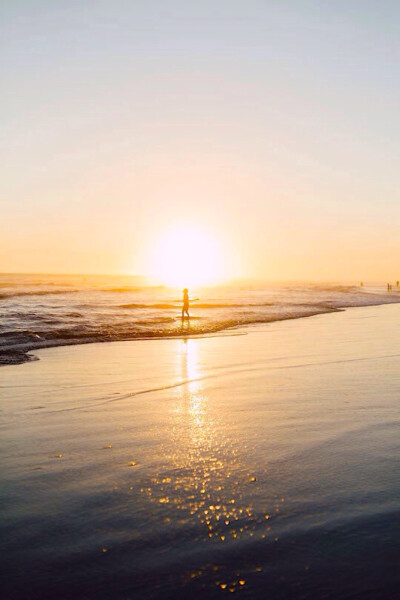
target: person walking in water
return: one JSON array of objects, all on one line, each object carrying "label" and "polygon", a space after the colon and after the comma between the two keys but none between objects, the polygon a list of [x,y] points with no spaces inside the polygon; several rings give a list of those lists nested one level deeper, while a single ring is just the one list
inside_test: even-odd
[{"label": "person walking in water", "polygon": [[189,310],[189,299],[188,288],[185,288],[183,291],[183,298],[182,317],[182,321],[185,319],[184,314],[186,313],[188,319],[190,319]]}]

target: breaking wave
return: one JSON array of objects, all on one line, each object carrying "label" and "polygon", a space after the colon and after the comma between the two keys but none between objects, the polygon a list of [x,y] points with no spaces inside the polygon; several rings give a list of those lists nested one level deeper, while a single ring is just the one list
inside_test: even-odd
[{"label": "breaking wave", "polygon": [[32,290],[26,291],[12,291],[8,293],[0,293],[0,299],[6,299],[18,297],[29,296],[44,296],[51,295],[70,294],[80,292],[80,289],[74,289],[72,290],[42,290],[30,291]]}]

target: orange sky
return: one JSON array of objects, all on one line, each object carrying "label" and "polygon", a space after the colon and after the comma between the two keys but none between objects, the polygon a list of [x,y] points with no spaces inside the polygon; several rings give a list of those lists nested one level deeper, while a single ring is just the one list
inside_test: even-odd
[{"label": "orange sky", "polygon": [[[337,2],[334,8],[316,2],[268,3],[221,2],[217,12],[214,3],[150,2],[145,5],[119,1],[82,4],[75,3],[21,2],[4,8],[2,146],[0,272],[154,273],[154,249],[173,232],[201,232],[213,247],[220,277],[262,277],[267,279],[360,280],[390,280],[399,278],[400,199],[398,195],[399,113],[397,108],[399,91],[399,40],[394,24],[400,16],[397,2],[385,2],[385,9],[364,4],[361,11],[352,10],[357,2]],[[196,265],[196,250],[192,248],[192,261]]]}]

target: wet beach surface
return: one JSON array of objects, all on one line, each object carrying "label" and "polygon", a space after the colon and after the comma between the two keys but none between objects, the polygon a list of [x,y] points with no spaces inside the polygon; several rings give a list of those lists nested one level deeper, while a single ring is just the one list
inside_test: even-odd
[{"label": "wet beach surface", "polygon": [[399,597],[400,519],[399,412],[400,390],[400,305],[348,309],[339,313],[240,329],[236,335],[195,339],[165,339],[38,350],[40,361],[2,367],[0,385],[2,482],[0,544],[4,599],[219,598],[233,594],[248,598],[295,599],[327,598],[394,599]]}]

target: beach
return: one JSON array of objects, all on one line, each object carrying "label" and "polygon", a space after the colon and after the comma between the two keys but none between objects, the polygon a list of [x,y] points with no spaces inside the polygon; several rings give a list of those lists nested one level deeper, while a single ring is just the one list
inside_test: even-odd
[{"label": "beach", "polygon": [[231,593],[247,598],[294,599],[394,599],[399,597],[400,518],[399,413],[400,383],[400,304],[369,306],[273,323],[253,324],[202,337],[124,341],[34,349],[39,360],[0,368],[2,508],[0,541],[4,599],[46,599],[219,598]]}]

